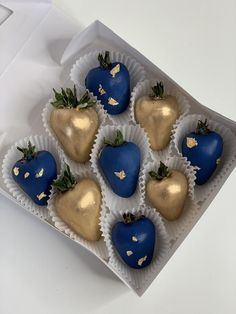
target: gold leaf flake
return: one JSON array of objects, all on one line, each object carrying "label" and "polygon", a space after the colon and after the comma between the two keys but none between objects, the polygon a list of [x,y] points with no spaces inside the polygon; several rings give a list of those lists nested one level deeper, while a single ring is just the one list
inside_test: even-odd
[{"label": "gold leaf flake", "polygon": [[186,143],[187,147],[191,149],[192,148],[198,145],[198,143],[195,138],[193,138],[187,137],[187,139]]},{"label": "gold leaf flake", "polygon": [[15,176],[18,176],[19,174],[19,167],[14,167],[13,172]]},{"label": "gold leaf flake", "polygon": [[29,177],[30,173],[29,172],[25,172],[24,177],[25,179]]},{"label": "gold leaf flake", "polygon": [[141,266],[142,266],[143,263],[147,260],[147,256],[145,256],[141,258],[138,260],[138,265]]},{"label": "gold leaf flake", "polygon": [[117,75],[116,74],[120,72],[120,64],[118,64],[113,68],[111,69],[110,74],[111,74],[113,78]]},{"label": "gold leaf flake", "polygon": [[134,253],[130,250],[126,251],[127,256],[130,256]]},{"label": "gold leaf flake", "polygon": [[138,239],[134,236],[132,236],[132,241],[134,242],[138,242]]},{"label": "gold leaf flake", "polygon": [[43,168],[37,173],[36,173],[35,177],[38,178],[42,177],[44,173],[44,169]]},{"label": "gold leaf flake", "polygon": [[120,180],[124,180],[126,178],[126,174],[124,170],[122,170],[118,172],[114,172],[114,173]]},{"label": "gold leaf flake", "polygon": [[114,98],[110,97],[108,99],[108,104],[114,106],[119,105],[119,104]]},{"label": "gold leaf flake", "polygon": [[216,160],[216,164],[219,165],[221,161],[221,158],[219,158]]},{"label": "gold leaf flake", "polygon": [[99,84],[99,89],[98,90],[100,94],[101,95],[107,94],[106,93],[106,92],[103,88],[101,84]]},{"label": "gold leaf flake", "polygon": [[38,193],[37,197],[39,201],[48,196],[43,192],[39,194]]}]

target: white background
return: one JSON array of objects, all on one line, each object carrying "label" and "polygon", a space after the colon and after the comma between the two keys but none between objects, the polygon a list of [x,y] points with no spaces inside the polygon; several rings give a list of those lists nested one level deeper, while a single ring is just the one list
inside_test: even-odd
[{"label": "white background", "polygon": [[[236,212],[235,199],[236,174],[235,170],[197,225],[161,273],[141,299],[128,290],[108,269],[91,255],[1,196],[0,205],[0,314],[30,314],[119,313],[202,314],[236,314]],[[150,59],[202,103],[236,121],[236,1],[202,0],[154,1],[122,0],[117,1],[89,0],[54,0],[63,10],[78,20],[80,26],[84,28],[98,18]]]}]

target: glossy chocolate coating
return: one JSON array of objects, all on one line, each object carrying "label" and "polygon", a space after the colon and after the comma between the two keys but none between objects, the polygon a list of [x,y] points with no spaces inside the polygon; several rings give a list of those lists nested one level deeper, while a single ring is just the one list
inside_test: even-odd
[{"label": "glossy chocolate coating", "polygon": [[55,201],[55,207],[60,218],[74,231],[79,235],[85,239],[91,241],[96,241],[100,239],[101,235],[99,224],[99,220],[102,201],[102,197],[100,188],[95,181],[89,178],[83,178],[77,183],[73,189],[68,191],[64,193],[58,194]]},{"label": "glossy chocolate coating", "polygon": [[175,97],[168,95],[163,98],[163,99],[146,96],[139,98],[135,104],[135,118],[138,123],[144,128],[148,135],[150,142],[152,150],[161,150],[165,148],[169,144],[170,140],[171,132],[173,125],[178,117],[178,107],[177,102]]},{"label": "glossy chocolate coating", "polygon": [[163,180],[158,180],[152,179],[147,183],[146,190],[148,198],[153,207],[155,207],[159,211],[162,216],[168,220],[175,220],[179,218],[183,210],[188,189],[188,184],[187,179],[184,174],[176,170],[172,170],[170,176],[162,179]]},{"label": "glossy chocolate coating", "polygon": [[57,109],[52,111],[50,118],[50,124],[65,152],[71,159],[77,162],[83,163],[89,160],[92,147],[98,129],[99,123],[97,112],[92,108],[87,108],[85,109]]}]

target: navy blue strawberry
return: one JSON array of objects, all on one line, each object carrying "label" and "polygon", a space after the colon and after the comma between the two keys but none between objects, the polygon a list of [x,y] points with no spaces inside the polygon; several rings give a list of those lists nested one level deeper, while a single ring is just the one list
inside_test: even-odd
[{"label": "navy blue strawberry", "polygon": [[220,161],[221,156],[223,151],[223,140],[221,136],[217,133],[213,131],[210,131],[207,124],[207,119],[205,122],[199,121],[195,132],[191,132],[186,135],[183,139],[182,144],[182,153],[191,163],[196,169],[196,184],[201,185],[207,182],[214,172],[216,168]]},{"label": "navy blue strawberry", "polygon": [[57,167],[56,162],[54,158],[50,152],[44,150],[36,152],[34,145],[33,147],[30,141],[27,148],[23,148],[17,147],[17,149],[23,153],[23,158],[17,161],[12,168],[12,176],[15,181],[30,198],[38,205],[43,206],[47,205],[47,200],[48,202],[51,186],[54,180],[55,180],[57,176]]},{"label": "navy blue strawberry", "polygon": [[87,75],[85,80],[85,84],[86,88],[96,96],[101,102],[107,112],[112,115],[120,114],[126,110],[129,104],[130,98],[130,78],[129,73],[125,65],[119,62],[115,62],[111,63],[108,50],[107,52],[106,50],[104,58],[102,54],[98,54],[98,60],[101,66],[91,69]]},{"label": "navy blue strawberry", "polygon": [[135,143],[131,142],[125,142],[122,134],[118,129],[114,142],[107,140],[104,142],[106,146],[101,151],[98,161],[101,169],[103,173],[111,187],[114,192],[121,197],[127,198],[133,195],[136,190],[137,185],[139,176],[141,157],[140,149]]},{"label": "navy blue strawberry", "polygon": [[136,219],[134,215],[129,213],[123,215],[124,221],[118,222],[113,226],[112,231],[112,242],[118,253],[122,259],[128,266],[136,269],[140,269],[146,267],[151,263],[153,256],[155,244],[156,231],[153,222],[149,218],[142,216]]}]

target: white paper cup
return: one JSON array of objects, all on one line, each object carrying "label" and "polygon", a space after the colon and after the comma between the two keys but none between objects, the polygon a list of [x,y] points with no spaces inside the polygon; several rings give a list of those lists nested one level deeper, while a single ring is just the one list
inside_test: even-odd
[{"label": "white paper cup", "polygon": [[144,188],[142,191],[142,196],[143,202],[149,206],[152,206],[148,198],[146,191],[146,186],[147,182],[151,179],[148,173],[152,170],[156,171],[159,167],[160,161],[164,162],[165,165],[169,167],[170,171],[175,170],[182,172],[186,177],[188,181],[188,192],[183,211],[181,215],[177,220],[173,221],[169,221],[163,217],[163,220],[167,231],[171,239],[171,240],[175,240],[179,238],[184,231],[193,223],[194,219],[198,216],[199,212],[199,208],[194,200],[195,176],[195,170],[186,159],[186,158],[174,156],[175,157],[170,157],[165,160],[161,160],[161,159],[157,161],[148,163],[145,167],[143,173]]},{"label": "white paper cup", "polygon": [[[64,233],[68,236],[74,241],[80,244],[100,258],[105,260],[108,258],[108,254],[106,246],[102,236],[99,241],[89,241],[84,239],[76,233],[59,217],[55,208],[56,189],[53,186],[48,204],[48,209],[52,222],[57,229]],[[105,215],[107,210],[105,206],[104,199],[104,194],[101,186],[97,178],[91,169],[80,168],[80,170],[72,173],[75,177],[79,180],[83,178],[90,178],[94,180],[101,187],[102,199],[102,203],[100,215],[99,224],[100,226],[102,220]],[[59,178],[63,174],[64,168],[58,177]]]},{"label": "white paper cup", "polygon": [[[86,169],[90,166],[89,162],[83,163],[79,163],[73,160],[68,156],[64,150],[64,149],[50,125],[50,117],[53,110],[55,110],[55,108],[51,105],[52,99],[48,101],[48,102],[43,110],[42,115],[42,119],[44,127],[47,133],[50,137],[54,139],[64,152],[65,154],[65,159],[66,163],[71,167],[72,172],[76,171],[81,168],[81,167]],[[98,115],[99,121],[99,128],[103,126],[107,118],[107,115],[105,111],[96,97],[94,97],[90,92],[91,99],[96,101],[97,102],[94,106]],[[86,91],[86,89],[82,88],[77,88],[77,91],[78,99],[81,98]]]},{"label": "white paper cup", "polygon": [[[105,51],[94,51],[85,55],[78,60],[76,62],[73,66],[70,75],[71,80],[77,85],[81,87],[85,88],[85,79],[89,71],[94,68],[99,66],[98,57],[99,52],[105,54]],[[146,79],[146,73],[143,67],[133,58],[122,53],[118,52],[110,51],[110,58],[111,62],[119,62],[124,64],[127,68],[129,72],[130,76],[130,90],[132,91],[137,84],[142,81]],[[127,110],[120,114],[116,115],[109,115],[109,119],[112,124],[124,124],[128,123],[130,119],[129,114],[129,110],[127,107]]]},{"label": "white paper cup", "polygon": [[3,160],[2,169],[2,173],[4,182],[10,193],[11,193],[18,203],[22,205],[30,212],[42,219],[47,220],[49,219],[49,215],[48,210],[46,206],[39,206],[33,202],[30,198],[17,184],[12,177],[12,168],[16,161],[22,159],[22,153],[17,150],[17,146],[22,147],[27,147],[29,141],[35,146],[38,151],[42,150],[46,150],[50,152],[54,157],[56,161],[57,165],[57,172],[60,173],[62,165],[64,161],[64,154],[55,141],[47,137],[40,135],[42,136],[32,136],[23,139],[14,144],[8,151],[5,156]]},{"label": "white paper cup", "polygon": [[[109,259],[109,266],[117,272],[121,278],[125,280],[130,286],[140,294],[142,293],[152,280],[154,280],[157,274],[163,266],[163,260],[166,256],[170,248],[170,244],[169,237],[166,230],[161,217],[154,209],[145,206],[141,206],[128,210],[124,210],[113,212],[111,212],[105,216],[105,218],[102,223],[102,229],[105,241],[108,249]],[[135,214],[139,214],[143,215],[151,220],[154,224],[156,228],[156,240],[153,258],[151,264],[146,267],[142,269],[132,269],[122,261],[113,245],[111,237],[113,225],[119,221],[123,221],[123,214],[128,212]]]},{"label": "white paper cup", "polygon": [[206,118],[208,123],[210,130],[214,131],[221,135],[223,139],[223,152],[221,157],[221,161],[214,173],[206,183],[202,185],[196,185],[195,190],[196,200],[202,202],[206,200],[218,185],[228,177],[230,172],[230,168],[231,164],[235,162],[236,158],[236,146],[234,145],[236,142],[236,137],[230,129],[219,123],[208,118],[207,116],[198,114],[194,114],[184,117],[183,120],[177,126],[173,134],[173,146],[179,156],[182,156],[182,151],[181,147],[183,138],[190,132],[195,131],[197,126],[198,120],[205,121]]},{"label": "white paper cup", "polygon": [[149,159],[151,160],[149,145],[146,135],[143,130],[137,126],[125,126],[106,126],[101,129],[98,134],[91,155],[91,161],[93,170],[96,174],[104,190],[105,202],[109,209],[113,211],[124,209],[132,208],[139,205],[141,202],[141,191],[143,184],[142,180],[140,175],[136,191],[131,197],[127,198],[123,198],[115,194],[112,190],[109,184],[103,174],[99,166],[98,162],[98,158],[100,153],[104,146],[104,138],[109,139],[113,139],[116,135],[117,128],[121,131],[125,140],[137,144],[140,149],[141,153],[141,161],[140,174],[141,174],[143,167]]},{"label": "white paper cup", "polygon": [[[154,92],[152,92],[152,87],[159,81],[158,78],[156,79],[146,80],[141,82],[136,86],[131,94],[131,102],[129,110],[130,117],[132,122],[137,123],[135,116],[135,112],[134,110],[136,101],[141,97],[146,95],[150,95]],[[168,83],[169,82],[164,82],[165,94],[173,96],[177,99],[178,109],[179,114],[177,119],[173,127],[173,129],[175,128],[175,124],[179,122],[184,116],[188,114],[190,107],[190,106],[187,99],[186,98],[180,91],[175,88],[171,87]],[[158,156],[162,156],[163,159],[170,151],[171,147],[170,143],[164,150],[156,151],[152,150],[152,151],[154,158],[158,158]],[[170,142],[172,138],[172,134],[171,133]]]}]

